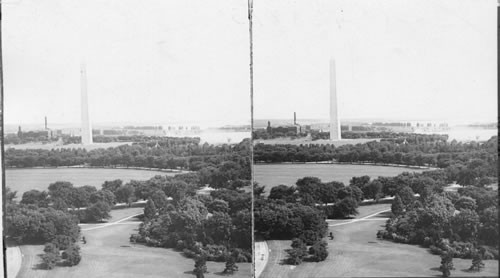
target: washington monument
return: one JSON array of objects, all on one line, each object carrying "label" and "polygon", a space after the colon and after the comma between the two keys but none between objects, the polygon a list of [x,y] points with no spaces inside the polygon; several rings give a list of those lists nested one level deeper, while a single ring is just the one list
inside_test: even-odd
[{"label": "washington monument", "polygon": [[91,144],[93,143],[91,123],[90,122],[88,104],[87,85],[86,70],[86,66],[83,62],[81,65],[81,125],[82,123],[81,130],[81,136],[82,144],[85,145]]},{"label": "washington monument", "polygon": [[338,114],[338,106],[336,88],[336,77],[335,62],[332,58],[330,61],[330,141],[341,140],[341,128],[339,119]]}]

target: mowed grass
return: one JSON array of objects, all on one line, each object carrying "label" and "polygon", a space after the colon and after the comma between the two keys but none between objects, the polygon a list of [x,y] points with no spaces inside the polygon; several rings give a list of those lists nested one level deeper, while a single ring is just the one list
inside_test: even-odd
[{"label": "mowed grass", "polygon": [[158,175],[167,175],[172,176],[179,173],[173,173],[157,171],[130,169],[100,169],[78,168],[52,168],[48,169],[5,169],[6,187],[10,187],[12,191],[17,191],[17,197],[21,198],[23,193],[32,189],[43,190],[47,190],[49,185],[57,181],[66,181],[71,182],[75,186],[91,185],[99,189],[105,181],[120,179],[125,183],[131,180],[146,180]]},{"label": "mowed grass", "polygon": [[[325,261],[317,263],[311,262],[305,262],[295,267],[283,263],[287,256],[285,250],[290,248],[291,241],[280,240],[268,241],[270,252],[269,262],[260,277],[377,277],[440,276],[441,272],[439,271],[440,257],[432,254],[425,248],[413,245],[400,244],[377,239],[376,232],[384,227],[385,221],[374,220],[370,221],[362,221],[328,228],[335,236],[334,240],[327,239],[329,255]],[[467,272],[472,260],[454,259],[453,262],[456,269],[451,272],[452,277],[490,276],[497,277],[498,273],[498,261],[494,260],[485,261],[486,268],[478,273]],[[366,216],[389,207],[389,205],[374,205],[373,207],[369,206],[360,207],[360,217]],[[333,224],[334,220],[328,223]]]},{"label": "mowed grass", "polygon": [[[39,269],[40,259],[38,255],[43,253],[43,245],[27,245],[21,246],[21,250],[24,255],[22,265],[18,278],[59,278],[72,277],[76,278],[99,277],[180,277],[193,277],[194,261],[171,249],[148,247],[138,244],[129,243],[129,238],[132,233],[137,233],[138,223],[128,224],[137,219],[131,219],[121,223],[97,229],[81,232],[86,238],[88,244],[80,244],[82,253],[82,260],[79,265],[72,267],[59,266],[52,270]],[[207,262],[208,272],[204,277],[219,277],[225,266],[225,263]],[[251,277],[251,263],[238,263],[239,271],[230,277]],[[137,213],[137,208],[113,211],[112,222],[121,219],[126,215],[132,215]],[[82,229],[91,227],[87,225]]]},{"label": "mowed grass", "polygon": [[265,195],[269,194],[271,188],[281,184],[288,185],[294,185],[298,179],[308,176],[320,178],[323,182],[338,181],[348,185],[351,178],[355,176],[369,175],[372,179],[381,176],[385,176],[389,177],[397,175],[404,172],[422,172],[426,170],[420,169],[388,166],[368,165],[329,164],[256,164],[254,167],[254,179],[261,185],[266,185],[266,190]]}]

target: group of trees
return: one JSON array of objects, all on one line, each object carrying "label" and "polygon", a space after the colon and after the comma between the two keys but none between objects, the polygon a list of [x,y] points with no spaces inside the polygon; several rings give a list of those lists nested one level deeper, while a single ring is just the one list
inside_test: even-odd
[{"label": "group of trees", "polygon": [[55,267],[61,260],[63,265],[72,266],[79,264],[81,260],[80,247],[73,242],[72,239],[64,236],[58,236],[51,242],[45,244],[44,249],[44,254],[40,257],[42,257],[43,265],[46,269],[51,269]]},{"label": "group of trees", "polygon": [[[248,139],[238,144],[230,145],[225,144],[216,146],[207,144],[200,145],[198,140],[190,138],[175,138],[153,139],[149,138],[131,145],[124,145],[108,149],[101,148],[88,151],[82,148],[74,149],[64,149],[66,148],[48,150],[38,149],[29,149],[23,150],[10,148],[5,151],[5,167],[23,168],[28,167],[50,167],[83,165],[95,167],[139,167],[169,169],[180,169],[198,171],[203,168],[208,168],[207,172],[214,175],[218,175],[218,179],[227,182],[224,178],[231,178],[235,175],[242,179],[250,179],[250,158],[240,154],[249,153],[250,144]],[[214,165],[225,166],[221,171],[207,167]],[[230,173],[230,177],[223,176]]]},{"label": "group of trees", "polygon": [[[272,188],[268,198],[263,197],[264,187],[254,183],[254,225],[256,235],[268,239],[292,239],[292,249],[286,250],[289,256],[288,263],[296,265],[301,263],[303,260],[316,261],[322,261],[329,255],[326,246],[326,242],[322,240],[328,230],[325,211],[322,207],[316,205],[316,202],[320,202],[320,193],[323,185],[319,179],[307,177],[296,182],[299,189],[293,187],[289,187],[284,185]],[[335,190],[333,198],[338,198],[338,192]],[[311,184],[311,188],[307,187]]]},{"label": "group of trees", "polygon": [[[238,148],[231,147],[232,151],[225,149],[218,149],[217,154],[192,161],[196,172],[169,177],[157,176],[145,182],[131,182],[131,186],[134,197],[147,200],[144,210],[144,220],[139,229],[138,233],[131,236],[131,241],[158,247],[173,248],[182,251],[188,257],[195,259],[195,274],[201,278],[206,270],[206,261],[226,261],[225,273],[231,273],[237,270],[236,262],[252,262],[252,234],[251,193],[247,192],[250,185],[250,166],[248,159],[250,147]],[[196,193],[199,188],[207,184],[214,189],[208,194]]]},{"label": "group of trees", "polygon": [[110,191],[106,189],[97,190],[96,187],[87,185],[79,187],[75,187],[69,182],[59,181],[49,185],[48,191],[31,190],[23,193],[20,203],[26,205],[32,205],[41,208],[52,208],[68,212],[76,216],[80,222],[97,222],[106,219],[110,217],[110,211],[116,200],[115,195]]},{"label": "group of trees", "polygon": [[[483,177],[497,177],[497,168],[498,158],[496,154],[497,146],[497,135],[484,143],[473,142],[465,143],[453,141],[449,142],[436,135],[409,135],[406,139],[407,143],[399,142],[404,139],[387,140],[379,142],[368,142],[363,144],[351,145],[350,144],[336,147],[332,144],[325,144],[317,145],[313,144],[299,145],[276,145],[256,144],[254,148],[254,161],[267,163],[288,162],[313,162],[334,160],[339,162],[354,163],[365,162],[374,163],[422,166],[432,166],[442,168],[450,168],[450,172],[466,167],[470,167],[471,178],[476,179]],[[475,161],[476,165],[471,165],[470,161]]]},{"label": "group of trees", "polygon": [[302,239],[298,238],[292,239],[291,249],[287,249],[286,251],[288,255],[287,262],[292,265],[298,265],[305,261],[312,261],[316,262],[323,261],[328,257],[327,242],[324,240],[318,240],[311,245],[308,250],[306,243]]},{"label": "group of trees", "polygon": [[31,197],[23,198],[24,202],[18,203],[15,201],[16,193],[6,187],[5,224],[5,228],[4,232],[7,240],[12,240],[20,244],[46,244],[42,257],[43,265],[46,269],[51,269],[62,260],[64,265],[72,266],[80,263],[81,257],[77,243],[80,235],[80,229],[78,226],[78,218],[66,210],[61,210],[48,206],[49,202],[46,197],[46,193],[34,194],[24,194]]}]

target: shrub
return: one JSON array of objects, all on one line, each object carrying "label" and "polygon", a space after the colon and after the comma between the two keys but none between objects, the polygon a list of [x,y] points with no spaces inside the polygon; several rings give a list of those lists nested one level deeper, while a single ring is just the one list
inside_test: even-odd
[{"label": "shrub", "polygon": [[60,259],[59,255],[55,253],[50,252],[42,255],[42,263],[44,268],[49,270],[54,268],[56,264]]},{"label": "shrub", "polygon": [[81,260],[80,250],[79,246],[75,245],[72,245],[69,247],[63,252],[62,257],[62,258],[66,260],[66,264],[70,266],[78,265]]},{"label": "shrub", "polygon": [[327,242],[323,240],[319,241],[318,241],[311,246],[308,253],[312,255],[311,259],[317,262],[325,260],[328,257]]},{"label": "shrub", "polygon": [[62,235],[58,235],[53,239],[52,243],[60,250],[64,250],[71,246],[74,242],[73,238],[68,236]]}]

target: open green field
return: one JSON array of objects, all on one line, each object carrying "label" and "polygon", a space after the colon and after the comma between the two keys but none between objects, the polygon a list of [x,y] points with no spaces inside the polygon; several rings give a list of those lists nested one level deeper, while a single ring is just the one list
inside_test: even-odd
[{"label": "open green field", "polygon": [[[194,261],[171,249],[148,247],[138,244],[129,243],[130,234],[136,233],[139,223],[134,217],[121,222],[113,223],[129,215],[140,213],[143,209],[135,208],[112,211],[113,216],[108,225],[101,228],[94,228],[103,225],[101,224],[82,226],[82,234],[87,238],[87,244],[80,244],[82,251],[82,260],[79,265],[72,267],[59,266],[51,270],[39,269],[38,265],[41,261],[38,255],[43,253],[43,245],[24,245],[20,247],[23,257],[21,269],[17,278],[61,278],[114,277],[118,278],[125,277],[195,277],[191,272],[194,268]],[[224,263],[207,262],[208,272],[204,277],[220,277],[225,265]],[[238,263],[239,271],[230,277],[251,277],[251,263]]]},{"label": "open green field", "polygon": [[[360,207],[360,214],[357,218],[366,218],[355,222],[329,227],[329,232],[334,232],[334,240],[327,239],[329,255],[325,261],[317,263],[313,262],[305,262],[298,266],[287,265],[283,263],[287,256],[285,250],[290,248],[291,241],[279,240],[267,241],[270,251],[269,260],[260,278],[269,277],[406,277],[432,276],[440,277],[441,273],[438,269],[440,264],[440,257],[432,254],[427,249],[412,245],[394,243],[389,241],[377,239],[376,232],[384,227],[385,221],[376,219],[386,216],[382,214],[370,217],[370,215],[379,211],[390,208],[389,204]],[[498,261],[494,260],[485,261],[486,268],[478,273],[472,273],[467,271],[471,264],[471,260],[452,259],[456,269],[451,272],[451,277],[476,277],[485,276],[498,277]],[[333,225],[347,222],[344,220],[328,221],[329,225]]]},{"label": "open green field", "polygon": [[157,171],[130,169],[119,169],[77,168],[47,168],[43,169],[33,168],[28,169],[5,169],[6,186],[17,192],[17,197],[20,198],[24,192],[34,189],[41,190],[46,190],[51,183],[58,181],[66,181],[71,182],[75,186],[92,185],[99,189],[105,181],[120,179],[126,182],[133,180],[146,180],[158,175],[168,175],[172,176],[179,173],[173,173]]},{"label": "open green field", "polygon": [[254,165],[254,179],[261,185],[266,185],[266,193],[268,194],[271,188],[280,184],[289,185],[294,185],[298,179],[306,176],[319,177],[323,182],[338,181],[348,185],[351,178],[355,176],[360,176],[367,175],[372,178],[376,178],[380,176],[395,176],[403,172],[421,172],[426,171],[421,169],[389,166],[367,165],[333,164],[312,164],[258,164]]}]

